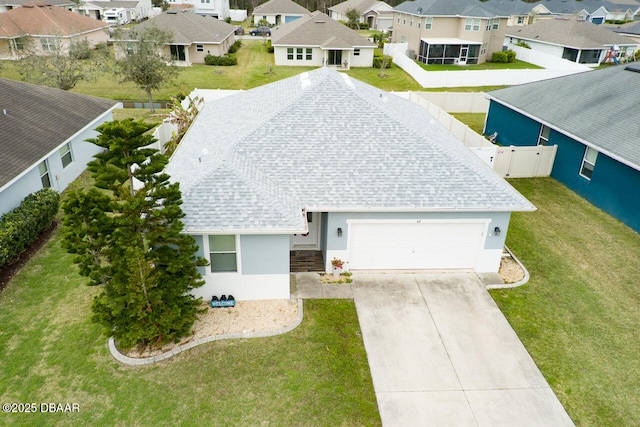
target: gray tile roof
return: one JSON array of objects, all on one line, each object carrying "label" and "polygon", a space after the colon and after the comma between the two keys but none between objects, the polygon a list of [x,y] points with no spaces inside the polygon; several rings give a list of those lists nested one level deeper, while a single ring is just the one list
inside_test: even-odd
[{"label": "gray tile roof", "polygon": [[492,6],[491,1],[485,2],[480,2],[476,0],[412,0],[401,3],[393,9],[398,11],[408,13],[425,16],[455,16],[488,18],[499,16],[510,16],[511,12]]},{"label": "gray tile roof", "polygon": [[311,12],[307,9],[291,0],[271,0],[259,5],[254,8],[253,15],[272,14],[307,14]]},{"label": "gray tile roof", "polygon": [[544,20],[527,26],[517,26],[507,27],[506,36],[535,41],[545,42],[580,49],[601,49],[606,46],[617,45],[637,45],[637,42],[627,37],[615,33],[608,28],[585,21],[576,20],[575,18],[556,18]]},{"label": "gray tile roof", "polygon": [[190,44],[199,42],[204,43],[221,43],[231,35],[234,34],[235,27],[225,22],[212,17],[202,16],[189,11],[183,11],[179,12],[165,12],[153,18],[143,22],[137,26],[140,28],[155,26],[159,28],[171,30],[174,34],[172,44]]},{"label": "gray tile roof", "polygon": [[340,23],[332,19],[326,14],[317,11],[301,17],[290,23],[280,25],[272,29],[272,46],[318,46],[329,48],[375,47],[375,44],[363,37],[355,31]]},{"label": "gray tile roof", "polygon": [[542,5],[553,14],[571,15],[579,12],[584,9],[591,13],[596,11],[599,7],[603,6],[610,12],[630,9],[635,11],[640,5],[640,1],[636,0],[613,1],[601,0],[546,0],[533,3],[527,3],[520,0],[488,0],[484,2],[477,0],[408,0],[395,7],[398,11],[426,16],[462,16],[485,17],[519,15],[525,15],[538,5]]},{"label": "gray tile roof", "polygon": [[[116,105],[116,101],[109,100],[11,80],[0,78],[0,188],[30,168],[49,153],[61,146],[71,137]],[[7,114],[2,114],[5,109]]]},{"label": "gray tile roof", "polygon": [[302,209],[317,211],[405,211],[422,210],[445,211],[517,211],[534,209],[532,205],[481,161],[420,106],[327,68],[319,69],[210,102],[205,105],[174,154],[166,170],[180,185],[183,194],[186,230],[193,232],[221,230],[301,230],[303,226]]},{"label": "gray tile roof", "polygon": [[640,72],[625,71],[625,65],[608,68],[527,84],[489,92],[489,96],[497,101],[525,112],[536,119],[564,132],[573,135],[600,150],[640,171],[640,110],[638,101],[640,97]]}]

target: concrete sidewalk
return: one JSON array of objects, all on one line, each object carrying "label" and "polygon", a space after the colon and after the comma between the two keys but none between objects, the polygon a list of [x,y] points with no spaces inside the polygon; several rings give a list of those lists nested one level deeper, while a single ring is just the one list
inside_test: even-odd
[{"label": "concrete sidewalk", "polygon": [[354,274],[351,286],[362,331],[382,421],[384,426],[536,426],[573,426],[571,420],[522,344],[476,275],[470,274]]}]

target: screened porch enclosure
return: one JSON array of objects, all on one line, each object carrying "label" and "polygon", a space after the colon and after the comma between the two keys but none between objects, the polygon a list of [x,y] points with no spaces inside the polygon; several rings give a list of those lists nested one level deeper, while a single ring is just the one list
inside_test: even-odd
[{"label": "screened porch enclosure", "polygon": [[453,40],[451,41],[442,40],[442,41],[423,39],[420,44],[418,60],[426,64],[457,64],[461,65],[472,64],[477,64],[480,52],[481,44],[476,44],[469,42]]}]

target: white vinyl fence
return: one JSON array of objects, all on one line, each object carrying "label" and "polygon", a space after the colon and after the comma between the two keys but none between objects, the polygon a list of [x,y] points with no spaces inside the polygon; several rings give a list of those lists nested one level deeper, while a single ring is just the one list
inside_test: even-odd
[{"label": "white vinyl fence", "polygon": [[158,150],[162,153],[166,152],[165,144],[170,141],[174,133],[177,133],[178,127],[175,123],[164,122],[158,126],[154,130],[153,137],[158,140],[149,146],[150,148],[154,148]]},{"label": "white vinyl fence", "polygon": [[[408,43],[389,43],[384,45],[384,53],[393,57],[393,62],[402,68],[409,74],[424,88],[458,87],[465,86],[469,87],[486,86],[515,85],[548,79],[591,70],[591,68],[536,51],[535,60],[540,63],[544,63],[555,68],[536,69],[494,70],[427,71],[415,63],[413,59],[406,56]],[[532,51],[515,45],[511,47],[518,55],[518,51]],[[516,55],[518,59],[526,60]],[[529,59],[534,60],[531,54]]]},{"label": "white vinyl fence", "polygon": [[[405,98],[423,107],[452,133],[456,138],[462,142],[483,161],[503,177],[516,178],[549,176],[551,172],[555,158],[557,146],[515,147],[517,146],[502,147],[494,144],[449,114],[442,108],[427,99],[423,93],[408,92],[403,94]],[[468,93],[452,93],[444,92],[437,99],[443,105],[449,105],[457,108],[461,105],[474,105],[478,102],[478,94]],[[466,101],[460,99],[465,96],[469,97]]]}]

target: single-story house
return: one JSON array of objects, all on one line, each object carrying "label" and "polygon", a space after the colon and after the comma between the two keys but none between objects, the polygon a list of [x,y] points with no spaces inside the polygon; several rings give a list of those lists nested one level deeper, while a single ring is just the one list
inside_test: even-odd
[{"label": "single-story house", "polygon": [[291,22],[305,15],[310,13],[310,11],[292,0],[270,0],[255,7],[252,14],[254,25],[258,26],[261,21],[266,21],[270,25],[277,25]]},{"label": "single-story house", "polygon": [[97,136],[95,128],[105,122],[112,120],[112,110],[121,106],[118,102],[37,85],[0,78],[0,128],[2,132],[0,139],[0,215],[17,207],[26,196],[43,188],[49,187],[61,192],[84,171],[88,162],[102,149],[84,140]]},{"label": "single-story house", "polygon": [[328,8],[329,16],[333,19],[339,21],[348,22],[347,12],[354,9],[359,15],[359,23],[367,23],[370,29],[385,30],[392,27],[393,23],[393,7],[382,1],[378,0],[348,0]]},{"label": "single-story house", "polygon": [[592,203],[620,220],[636,231],[640,233],[640,198],[638,194],[640,187],[640,109],[638,103],[640,92],[640,63],[609,67],[602,69],[488,92],[490,103],[484,133],[489,134],[497,132],[497,142],[502,145],[529,146],[553,144],[558,146],[551,176]]},{"label": "single-story house", "polygon": [[30,53],[45,55],[54,50],[66,52],[73,41],[88,40],[91,46],[107,42],[109,37],[107,32],[108,24],[75,13],[61,7],[51,6],[42,2],[33,2],[0,14],[0,59],[18,59]]},{"label": "single-story house", "polygon": [[105,12],[116,10],[121,10],[125,12],[129,22],[134,21],[139,22],[154,16],[152,0],[94,0],[92,1],[80,2],[73,10],[82,15],[88,16],[94,19],[107,21],[105,16]]},{"label": "single-story house", "polygon": [[638,42],[615,33],[606,27],[575,18],[558,18],[542,21],[523,27],[509,27],[506,32],[505,39],[507,45],[524,42],[533,50],[539,51],[574,62],[594,67],[600,65],[601,62],[614,62],[611,56],[615,55],[618,60],[625,60],[632,56],[638,48]]},{"label": "single-story house", "polygon": [[[171,58],[172,65],[189,66],[195,63],[204,64],[206,55],[221,56],[226,54],[235,41],[235,27],[223,21],[210,17],[202,16],[190,11],[179,12],[170,10],[139,24],[135,29],[140,30],[151,27],[155,27],[172,31],[173,35],[172,41],[165,47],[165,58]],[[116,44],[115,55],[119,60],[126,55],[127,50],[135,48],[135,40],[123,40]]]},{"label": "single-story house", "polygon": [[408,0],[394,7],[393,27],[391,37],[393,43],[408,43],[408,55],[426,64],[479,64],[491,59],[492,54],[502,50],[506,25],[510,15],[504,8],[498,7],[492,3],[473,0]]},{"label": "single-story house", "polygon": [[272,45],[274,49],[275,65],[306,66],[327,66],[345,69],[353,67],[372,67],[375,44],[348,27],[330,18],[326,14],[316,11],[290,23],[280,25],[272,29]]},{"label": "single-story house", "polygon": [[321,253],[326,272],[331,271],[334,257],[345,262],[348,270],[404,270],[459,269],[497,273],[512,211],[531,211],[536,208],[478,158],[423,108],[414,103],[354,79],[329,67],[325,67],[205,103],[164,170],[180,185],[183,201],[185,232],[193,236],[210,265],[201,269],[206,284],[194,292],[199,296],[230,294],[240,300],[290,298],[290,251],[305,250]]}]

